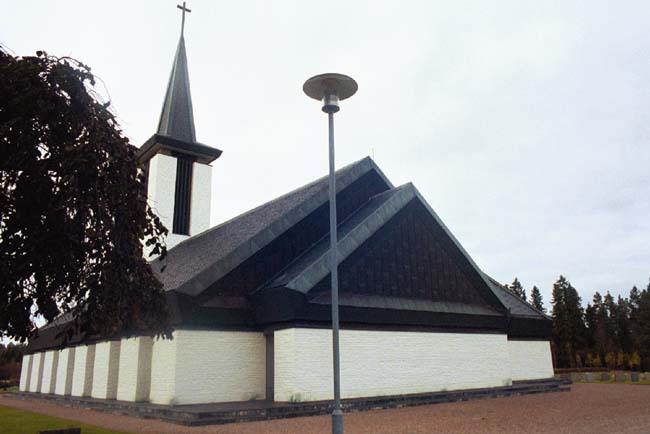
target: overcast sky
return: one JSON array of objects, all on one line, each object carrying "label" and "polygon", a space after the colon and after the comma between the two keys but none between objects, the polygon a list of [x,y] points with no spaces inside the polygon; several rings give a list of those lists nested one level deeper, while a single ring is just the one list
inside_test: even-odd
[{"label": "overcast sky", "polygon": [[[343,103],[335,122],[338,167],[371,155],[395,185],[413,182],[482,269],[503,283],[519,277],[527,290],[537,284],[549,306],[551,285],[563,273],[588,301],[595,290],[627,293],[632,285],[646,286],[650,273],[650,8],[647,1],[571,2],[480,1],[470,2],[398,1],[191,1],[185,30],[197,139],[225,151],[213,165],[212,225],[217,224],[327,173],[326,118],[316,102],[305,97],[301,89],[304,79],[321,72],[344,72],[359,81],[358,95]],[[39,50],[84,61],[103,80],[126,133],[138,147],[155,132],[180,28],[180,14],[175,1],[0,1],[0,43],[23,56]]]}]

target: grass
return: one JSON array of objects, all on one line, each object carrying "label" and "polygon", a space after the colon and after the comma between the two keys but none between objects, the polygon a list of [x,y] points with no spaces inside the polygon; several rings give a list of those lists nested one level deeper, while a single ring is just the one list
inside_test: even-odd
[{"label": "grass", "polygon": [[16,392],[20,391],[18,387],[10,387],[12,388],[4,389],[0,389],[0,394]]},{"label": "grass", "polygon": [[122,431],[115,431],[106,429],[69,420],[11,408],[10,407],[0,406],[0,433],[5,434],[37,434],[42,430],[70,428],[71,427],[80,427],[83,434],[130,434]]}]

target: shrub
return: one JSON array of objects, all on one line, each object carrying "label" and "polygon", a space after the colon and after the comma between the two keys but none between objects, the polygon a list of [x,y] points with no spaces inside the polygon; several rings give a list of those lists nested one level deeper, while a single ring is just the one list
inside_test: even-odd
[{"label": "shrub", "polygon": [[592,366],[595,367],[599,368],[602,367],[602,362],[600,356],[600,354],[596,354],[596,356],[594,357]]},{"label": "shrub", "polygon": [[605,362],[606,366],[610,369],[614,369],[616,366],[616,355],[612,352],[608,352],[605,356]]},{"label": "shrub", "polygon": [[634,352],[631,356],[628,361],[628,365],[631,370],[637,370],[640,368],[641,364],[641,358],[638,352]]},{"label": "shrub", "polygon": [[628,354],[627,354],[623,352],[619,352],[617,355],[616,364],[617,368],[621,369],[625,369],[627,362],[629,358]]}]

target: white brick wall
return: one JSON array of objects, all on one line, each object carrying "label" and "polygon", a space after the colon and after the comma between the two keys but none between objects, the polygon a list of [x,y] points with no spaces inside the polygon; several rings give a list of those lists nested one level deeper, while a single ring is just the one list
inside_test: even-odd
[{"label": "white brick wall", "polygon": [[179,331],[175,331],[173,340],[156,339],[153,344],[152,353],[151,375],[150,402],[160,404],[169,404],[176,403],[175,398],[176,368],[177,345],[179,337]]},{"label": "white brick wall", "polygon": [[32,364],[32,359],[31,355],[25,355],[22,360],[21,369],[21,374],[19,386],[19,391],[27,391],[29,387],[31,374]]},{"label": "white brick wall", "polygon": [[54,393],[60,395],[70,395],[72,390],[72,383],[74,366],[75,356],[75,347],[70,348],[65,348],[59,352],[59,356],[56,379],[56,384]]},{"label": "white brick wall", "polygon": [[95,351],[91,397],[103,399],[115,399],[117,391],[120,348],[121,341],[106,341],[95,344]]},{"label": "white brick wall", "polygon": [[118,400],[141,402],[149,400],[149,395],[151,375],[151,364],[153,340],[151,337],[135,337],[137,338],[124,339],[121,341],[117,395]]},{"label": "white brick wall", "polygon": [[73,377],[71,393],[72,396],[90,396],[92,389],[93,374],[95,351],[95,345],[83,345],[75,347],[75,351]]},{"label": "white brick wall", "polygon": [[515,340],[508,340],[508,353],[512,379],[516,381],[521,380],[527,380],[549,378],[554,376],[551,351],[549,341]]},{"label": "white brick wall", "polygon": [[265,392],[265,338],[262,332],[199,331],[191,330],[176,330],[172,341],[157,340],[154,344],[153,349],[151,390],[150,399],[152,403],[167,404],[183,404],[217,402],[242,401],[253,399],[263,399]]},{"label": "white brick wall", "polygon": [[44,353],[44,364],[41,388],[41,392],[50,394],[54,393],[55,388],[56,384],[56,377],[59,358],[59,352],[56,350],[51,350]]},{"label": "white brick wall", "polygon": [[211,199],[212,167],[208,165],[197,163],[193,163],[193,174],[191,199],[190,220],[190,235],[195,235],[206,230],[210,227]]},{"label": "white brick wall", "polygon": [[36,353],[32,355],[33,360],[28,391],[33,392],[41,392],[41,383],[43,371],[43,364],[44,362],[43,353]]},{"label": "white brick wall", "polygon": [[[340,337],[341,359],[341,385],[343,398],[405,394],[445,390],[502,386],[511,383],[506,335],[372,331],[342,330]],[[275,401],[286,401],[294,399],[306,401],[333,398],[332,373],[331,331],[323,329],[289,329],[274,332],[275,349]]]}]

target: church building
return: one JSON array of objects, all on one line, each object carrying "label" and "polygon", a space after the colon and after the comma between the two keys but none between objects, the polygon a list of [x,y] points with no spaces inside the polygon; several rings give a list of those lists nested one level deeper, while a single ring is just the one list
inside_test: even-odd
[{"label": "church building", "polygon": [[[185,42],[181,33],[156,133],[140,148],[139,159],[148,176],[148,193],[151,206],[169,230],[167,258],[150,262],[164,286],[173,319],[173,340],[141,336],[98,341],[74,340],[62,349],[56,335],[66,320],[64,316],[41,328],[38,337],[31,340],[21,368],[20,391],[168,405],[264,400],[282,402],[329,400],[333,398],[329,260],[328,182],[325,176],[214,227],[210,227],[212,168],[228,162],[219,159],[223,151],[196,141]],[[438,391],[502,387],[520,381],[553,378],[550,344],[551,322],[546,315],[525,303],[481,270],[412,183],[396,186],[368,156],[340,169],[336,172],[341,333],[340,337],[342,398],[404,395]]]}]

